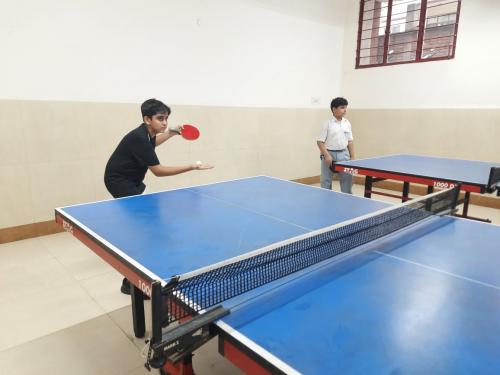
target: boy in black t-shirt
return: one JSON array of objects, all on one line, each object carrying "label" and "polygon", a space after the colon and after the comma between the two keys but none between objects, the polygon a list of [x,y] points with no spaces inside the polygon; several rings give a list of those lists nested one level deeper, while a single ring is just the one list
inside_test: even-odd
[{"label": "boy in black t-shirt", "polygon": [[[141,106],[142,117],[144,122],[138,127],[126,134],[120,142],[108,161],[105,170],[104,181],[107,189],[114,198],[143,194],[145,187],[143,181],[148,168],[156,177],[169,176],[187,172],[193,170],[201,170],[214,168],[210,165],[198,162],[194,164],[182,166],[162,166],[155,152],[155,147],[170,139],[173,135],[179,134],[180,127],[174,127],[167,129],[167,121],[171,111],[167,105],[155,99],[148,99]],[[121,291],[126,294],[130,294],[130,283],[124,278]]]},{"label": "boy in black t-shirt", "polygon": [[111,156],[106,166],[104,180],[107,189],[115,198],[141,194],[146,189],[143,181],[148,168],[155,176],[170,176],[194,170],[210,169],[214,167],[207,164],[197,163],[189,165],[169,167],[161,165],[155,152],[155,147],[161,144],[179,132],[179,127],[167,129],[167,121],[171,111],[167,105],[155,99],[148,99],[140,106],[144,122],[138,127],[128,133],[121,141]]}]

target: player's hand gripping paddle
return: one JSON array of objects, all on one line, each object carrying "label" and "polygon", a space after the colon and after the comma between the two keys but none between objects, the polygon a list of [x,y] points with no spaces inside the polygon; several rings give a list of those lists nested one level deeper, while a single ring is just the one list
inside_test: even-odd
[{"label": "player's hand gripping paddle", "polygon": [[329,166],[330,170],[334,173],[336,173],[335,168],[335,161],[332,161],[331,165]]}]

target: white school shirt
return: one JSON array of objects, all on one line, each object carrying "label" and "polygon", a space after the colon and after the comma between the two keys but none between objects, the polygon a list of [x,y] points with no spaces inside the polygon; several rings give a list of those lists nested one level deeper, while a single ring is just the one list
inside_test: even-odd
[{"label": "white school shirt", "polygon": [[341,150],[346,149],[349,141],[353,141],[353,137],[351,125],[347,119],[343,118],[339,121],[335,117],[323,123],[320,134],[318,136],[317,141],[324,142],[327,150]]}]

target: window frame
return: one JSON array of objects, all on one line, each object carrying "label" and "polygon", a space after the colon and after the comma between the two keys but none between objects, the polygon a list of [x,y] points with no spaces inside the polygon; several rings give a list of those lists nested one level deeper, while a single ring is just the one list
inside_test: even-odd
[{"label": "window frame", "polygon": [[432,58],[422,58],[422,53],[424,38],[427,8],[428,0],[421,0],[420,9],[420,16],[419,21],[416,53],[414,60],[402,61],[388,62],[389,40],[391,33],[391,20],[392,16],[393,0],[388,0],[387,19],[385,27],[383,47],[376,46],[379,48],[383,48],[383,63],[378,63],[361,65],[360,60],[365,57],[361,57],[361,41],[364,18],[363,20],[365,0],[360,0],[357,41],[355,68],[359,69],[405,64],[409,64],[454,59],[455,55],[457,40],[458,28],[460,16],[461,4],[461,0],[452,0],[457,2],[457,7],[456,18],[454,26],[454,33],[449,37],[453,37],[452,51],[451,55]]}]

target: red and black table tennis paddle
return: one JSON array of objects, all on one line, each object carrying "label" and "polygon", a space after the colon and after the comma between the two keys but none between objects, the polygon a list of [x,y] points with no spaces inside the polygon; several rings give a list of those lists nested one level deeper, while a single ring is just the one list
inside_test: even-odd
[{"label": "red and black table tennis paddle", "polygon": [[200,133],[199,129],[194,126],[190,124],[184,124],[180,130],[180,134],[184,139],[189,140],[195,140],[200,137]]}]

